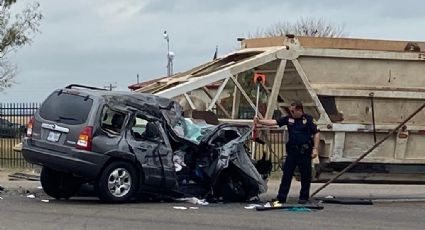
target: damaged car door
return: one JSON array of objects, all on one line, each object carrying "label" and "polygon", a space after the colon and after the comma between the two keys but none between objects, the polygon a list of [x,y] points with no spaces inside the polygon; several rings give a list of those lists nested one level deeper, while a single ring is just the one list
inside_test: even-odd
[{"label": "damaged car door", "polygon": [[165,134],[164,130],[159,121],[150,120],[141,114],[137,114],[134,118],[132,127],[129,129],[127,137],[128,142],[138,161],[143,168],[144,184],[155,187],[168,188],[172,188],[176,187],[176,177],[172,157],[172,150],[168,138]]}]

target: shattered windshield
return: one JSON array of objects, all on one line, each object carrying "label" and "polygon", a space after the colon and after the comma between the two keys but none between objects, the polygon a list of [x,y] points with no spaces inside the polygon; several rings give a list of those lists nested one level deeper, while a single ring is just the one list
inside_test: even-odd
[{"label": "shattered windshield", "polygon": [[177,121],[175,125],[173,128],[174,132],[179,136],[186,139],[191,141],[197,144],[199,144],[202,138],[212,132],[212,131],[215,126],[207,124],[205,121],[201,120],[194,120],[189,118],[185,118],[181,117],[178,123]]}]

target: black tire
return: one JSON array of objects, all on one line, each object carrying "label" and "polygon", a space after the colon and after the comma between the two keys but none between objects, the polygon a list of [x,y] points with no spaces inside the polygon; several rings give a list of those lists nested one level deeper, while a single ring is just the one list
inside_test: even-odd
[{"label": "black tire", "polygon": [[136,192],[138,188],[139,179],[136,168],[130,163],[123,161],[116,161],[111,163],[103,170],[96,183],[96,188],[98,196],[101,201],[109,203],[123,203],[128,202],[132,199]]},{"label": "black tire", "polygon": [[216,196],[222,197],[223,200],[231,202],[243,202],[247,201],[249,197],[249,193],[245,182],[240,173],[235,169],[231,167],[223,170],[221,174],[218,182],[215,186],[214,192]]},{"label": "black tire", "polygon": [[43,167],[41,172],[40,179],[41,184],[43,189],[46,194],[56,199],[67,199],[75,195],[81,185],[81,181],[77,178],[69,174],[64,173],[45,167]]}]

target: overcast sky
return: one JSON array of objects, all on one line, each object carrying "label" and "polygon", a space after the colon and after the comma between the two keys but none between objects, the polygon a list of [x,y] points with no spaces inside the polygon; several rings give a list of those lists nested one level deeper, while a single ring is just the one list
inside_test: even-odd
[{"label": "overcast sky", "polygon": [[[41,33],[36,36],[32,45],[20,50],[11,58],[18,66],[17,84],[0,94],[0,102],[40,102],[53,90],[72,83],[86,84],[101,87],[110,83],[117,84],[119,89],[126,90],[128,85],[136,82],[136,75],[140,74],[141,82],[166,75],[166,42],[162,35],[164,30],[169,31],[171,50],[175,53],[174,72],[179,72],[211,60],[217,44],[219,48],[219,55],[223,55],[238,48],[237,37],[245,37],[250,33],[254,33],[259,29],[284,21],[294,22],[301,17],[309,17],[322,18],[328,22],[337,25],[344,25],[344,30],[350,37],[376,39],[425,41],[425,0],[374,0],[341,1],[321,0],[294,0],[290,1],[280,0],[245,0],[241,1],[231,0],[92,0],[39,0],[44,18],[40,29]],[[33,1],[19,0],[16,9]]]}]

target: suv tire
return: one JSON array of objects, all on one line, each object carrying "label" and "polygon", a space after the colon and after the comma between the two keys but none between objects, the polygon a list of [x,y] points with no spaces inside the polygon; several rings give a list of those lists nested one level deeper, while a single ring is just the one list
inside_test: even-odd
[{"label": "suv tire", "polygon": [[245,182],[242,177],[241,173],[233,167],[228,168],[223,170],[218,180],[219,180],[215,186],[215,193],[221,197],[226,201],[231,201],[244,202],[248,200],[249,196],[246,186]]},{"label": "suv tire", "polygon": [[77,178],[69,174],[64,173],[45,167],[43,167],[41,172],[40,179],[41,184],[43,189],[46,194],[57,199],[67,199],[71,197],[76,194],[81,185],[81,181]]},{"label": "suv tire", "polygon": [[138,184],[138,175],[135,167],[130,163],[123,161],[116,161],[109,164],[102,172],[96,183],[96,187],[98,195],[101,201],[111,203],[119,203],[128,202],[134,195],[137,190]]}]

